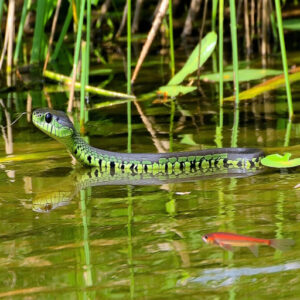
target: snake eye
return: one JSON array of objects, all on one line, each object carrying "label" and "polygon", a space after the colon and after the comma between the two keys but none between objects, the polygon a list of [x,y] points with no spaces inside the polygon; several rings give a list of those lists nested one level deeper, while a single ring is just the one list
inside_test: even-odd
[{"label": "snake eye", "polygon": [[52,114],[51,113],[47,113],[45,116],[45,120],[48,124],[49,123],[52,121]]}]

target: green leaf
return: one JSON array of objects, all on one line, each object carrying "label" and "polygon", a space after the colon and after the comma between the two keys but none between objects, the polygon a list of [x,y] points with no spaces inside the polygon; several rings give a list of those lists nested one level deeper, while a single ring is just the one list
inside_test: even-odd
[{"label": "green leaf", "polygon": [[291,157],[291,153],[285,153],[283,156],[278,154],[272,154],[267,156],[261,160],[261,162],[264,166],[276,168],[287,168],[300,166],[300,158],[298,158],[290,160],[288,159]]},{"label": "green leaf", "polygon": [[[193,51],[189,57],[187,61],[180,71],[177,73],[175,75],[168,83],[168,85],[177,85],[181,83],[186,77],[188,75],[192,73],[198,69],[198,62],[199,50],[200,44],[198,44]],[[210,56],[214,50],[217,42],[217,34],[214,32],[209,32],[201,41],[200,58],[200,62],[199,67],[201,67],[206,61]]]},{"label": "green leaf", "polygon": [[189,93],[197,89],[195,88],[197,87],[190,86],[174,85],[166,85],[168,86],[164,86],[160,87],[158,92],[161,93],[167,93],[168,97],[175,97],[180,94],[184,95],[185,94]]},{"label": "green leaf", "polygon": [[289,19],[283,20],[283,28],[286,29],[290,30],[299,31],[300,29],[300,19],[298,18],[292,18],[294,19]]},{"label": "green leaf", "polygon": [[186,134],[179,136],[183,138],[181,139],[180,143],[189,145],[194,146],[198,144],[193,140],[193,135],[191,134]]},{"label": "green leaf", "polygon": [[[253,87],[240,93],[239,94],[239,100],[244,100],[251,99],[263,93],[271,90],[276,89],[284,85],[285,84],[285,80],[284,75],[280,75],[273,77],[264,82]],[[289,79],[290,84],[292,83],[300,80],[300,68],[298,67],[290,70]],[[233,101],[235,100],[235,96],[231,96],[223,99],[225,100],[223,101]]]},{"label": "green leaf", "polygon": [[[264,78],[268,76],[275,76],[283,73],[282,72],[282,71],[270,69],[242,69],[238,71],[239,75],[239,82],[249,81],[254,80],[256,80]],[[200,79],[204,81],[208,81],[217,82],[220,80],[219,75],[219,73],[212,73],[208,74],[200,75]],[[223,81],[233,81],[233,72],[229,71],[223,73]]]}]

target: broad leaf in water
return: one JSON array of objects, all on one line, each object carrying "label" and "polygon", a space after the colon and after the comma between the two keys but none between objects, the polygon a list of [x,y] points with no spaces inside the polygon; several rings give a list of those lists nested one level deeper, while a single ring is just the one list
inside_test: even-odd
[{"label": "broad leaf in water", "polygon": [[284,155],[274,154],[269,155],[262,159],[261,162],[264,166],[276,168],[287,168],[300,166],[300,158],[298,158],[290,160],[288,159],[291,157],[291,153],[285,153]]},{"label": "broad leaf in water", "polygon": [[[200,44],[198,44],[193,51],[189,57],[187,61],[180,71],[177,73],[175,75],[168,83],[168,85],[177,85],[181,83],[186,77],[188,75],[192,73],[198,69],[198,62],[199,50]],[[199,67],[201,67],[206,61],[210,56],[214,50],[217,42],[217,34],[214,32],[209,32],[201,41],[200,58],[200,62]]]},{"label": "broad leaf in water", "polygon": [[180,143],[194,146],[198,144],[193,140],[193,135],[191,134],[186,134],[179,136],[183,138],[181,139]]},{"label": "broad leaf in water", "polygon": [[298,18],[292,18],[294,19],[289,19],[283,20],[283,28],[285,29],[299,31],[300,29],[300,19]]},{"label": "broad leaf in water", "polygon": [[[239,82],[241,82],[261,79],[268,76],[273,76],[278,75],[282,73],[282,71],[269,69],[241,69],[243,70],[239,70]],[[219,73],[212,73],[208,74],[200,75],[200,79],[204,81],[208,81],[217,82],[220,80],[219,75]],[[223,81],[233,81],[233,71],[223,72]]]},{"label": "broad leaf in water", "polygon": [[159,93],[167,93],[167,96],[170,97],[175,97],[180,94],[184,95],[185,94],[189,93],[197,89],[196,88],[196,87],[191,86],[175,85],[167,85],[159,88]]},{"label": "broad leaf in water", "polygon": [[[263,93],[280,87],[284,85],[285,84],[285,80],[284,75],[279,75],[249,89],[240,93],[239,95],[239,99],[241,100],[245,100],[253,98]],[[300,80],[300,67],[298,67],[291,70],[289,76],[289,82],[292,83]],[[231,96],[223,99],[225,100],[223,101],[233,101],[235,100],[235,96]]]}]

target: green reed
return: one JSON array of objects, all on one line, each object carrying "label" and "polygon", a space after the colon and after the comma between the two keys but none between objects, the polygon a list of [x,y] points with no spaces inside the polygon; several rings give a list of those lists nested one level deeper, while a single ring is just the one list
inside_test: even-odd
[{"label": "green reed", "polygon": [[[224,7],[224,0],[219,0],[219,46],[219,104],[221,108],[223,105],[223,35]],[[220,120],[220,127],[222,123],[223,125],[223,119],[221,124],[221,118]]]},{"label": "green reed", "polygon": [[235,0],[230,0],[230,25],[231,31],[232,51],[233,59],[234,81],[235,100],[234,121],[232,133],[231,144],[232,147],[237,147],[238,132],[239,120],[239,107],[238,109],[239,101],[239,87],[238,66],[238,55],[237,38],[237,34],[236,15]]},{"label": "green reed", "polygon": [[279,38],[281,50],[282,61],[284,73],[286,90],[288,106],[289,116],[290,120],[293,116],[293,107],[291,91],[289,82],[288,73],[288,66],[286,52],[284,37],[283,27],[282,20],[280,2],[280,0],[275,0],[276,13],[278,28]]},{"label": "green reed", "polygon": [[56,60],[56,59],[58,55],[62,45],[68,29],[70,25],[72,18],[72,5],[70,4],[62,29],[57,42],[53,53],[51,57],[51,60]]},{"label": "green reed", "polygon": [[42,46],[43,41],[44,29],[44,22],[47,5],[47,1],[43,0],[38,0],[37,3],[37,10],[35,24],[34,32],[32,49],[30,62],[31,64],[39,62],[42,57],[42,52],[44,55],[44,50]]},{"label": "green reed", "polygon": [[[131,0],[127,0],[127,94],[131,94]],[[131,144],[132,130],[131,121],[132,123],[131,116],[131,103],[129,100],[127,103],[127,115],[128,135],[128,139],[127,150],[129,154],[131,151]]]},{"label": "green reed", "polygon": [[87,81],[88,65],[86,64],[88,64],[86,52],[87,52],[87,43],[84,41],[82,41],[81,46],[82,51],[81,68],[81,80],[80,99],[80,132],[84,132],[85,112],[85,87],[87,83],[86,81]]},{"label": "green reed", "polygon": [[[0,25],[2,20],[3,14],[3,12],[4,0],[0,0]],[[1,27],[0,29],[1,31]]]},{"label": "green reed", "polygon": [[15,65],[17,64],[19,56],[22,40],[24,28],[26,16],[31,3],[31,0],[24,0],[21,16],[20,24],[19,25],[18,32],[17,36],[16,43],[15,51],[13,60]]},{"label": "green reed", "polygon": [[173,77],[175,74],[175,61],[174,46],[173,29],[173,21],[172,4],[172,0],[169,0],[169,31],[170,49],[171,67],[171,76]]}]

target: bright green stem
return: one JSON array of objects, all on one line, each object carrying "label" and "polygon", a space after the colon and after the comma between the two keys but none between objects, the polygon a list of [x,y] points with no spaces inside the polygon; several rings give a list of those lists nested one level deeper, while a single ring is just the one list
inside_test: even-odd
[{"label": "bright green stem", "polygon": [[173,139],[174,123],[175,107],[175,103],[174,99],[171,99],[171,108],[170,121],[169,138],[169,151],[172,152],[173,152]]},{"label": "bright green stem", "polygon": [[291,118],[290,120],[289,118],[287,126],[286,131],[284,142],[284,147],[288,147],[289,145],[290,140],[290,136],[292,124]]},{"label": "bright green stem", "polygon": [[[73,72],[76,72],[78,64],[79,58],[80,48],[82,32],[83,22],[84,13],[85,9],[85,5],[86,1],[85,0],[81,0],[79,21],[78,26],[76,41],[75,52],[74,59]],[[79,75],[80,74],[77,74],[77,79]]]},{"label": "bright green stem", "polygon": [[223,105],[223,29],[224,9],[224,0],[219,0],[219,103],[221,108]]},{"label": "bright green stem", "polygon": [[[131,94],[131,0],[127,0],[127,94]],[[131,117],[131,102],[127,102],[127,112],[128,132],[128,139],[127,150],[129,154],[131,151],[131,138],[132,134]]]},{"label": "bright green stem", "polygon": [[223,134],[222,135],[223,127],[223,108],[224,107],[220,106],[219,113],[219,125],[216,126],[216,129],[215,140],[217,148],[222,148]]},{"label": "bright green stem", "polygon": [[234,79],[235,99],[235,103],[236,107],[238,106],[239,102],[239,88],[238,67],[238,57],[237,36],[236,15],[235,0],[230,0],[230,21],[231,33],[232,45],[233,61]]},{"label": "bright green stem", "polygon": [[212,31],[216,31],[216,18],[217,14],[218,0],[213,0],[212,3]]},{"label": "bright green stem", "polygon": [[[135,99],[135,96],[112,91],[103,89],[88,85],[86,85],[85,90],[86,88],[86,92],[88,92],[92,93],[109,97],[117,98],[130,99]],[[62,82],[67,85],[70,85],[72,82],[72,78],[68,77],[64,75],[52,72],[48,70],[44,70],[43,76],[51,79],[57,81]],[[80,82],[75,82],[75,89],[79,89],[82,87],[81,86]]]},{"label": "bright green stem", "polygon": [[234,112],[234,120],[232,132],[231,143],[231,147],[237,147],[238,136],[239,120],[239,110],[238,106],[236,106]]},{"label": "bright green stem", "polygon": [[288,76],[288,68],[286,52],[284,37],[281,12],[280,2],[279,0],[275,0],[276,12],[279,36],[281,51],[283,67],[285,80],[287,98],[288,104],[289,116],[290,120],[293,116],[293,107],[291,91]]},{"label": "bright green stem", "polygon": [[21,18],[18,31],[16,45],[14,56],[13,61],[14,59],[14,64],[16,65],[18,61],[20,51],[22,40],[23,33],[26,16],[31,1],[27,0],[24,0],[22,11]]},{"label": "bright green stem", "polygon": [[41,58],[41,53],[43,53],[42,48],[42,39],[44,31],[44,20],[47,3],[47,0],[38,0],[37,3],[37,12],[36,16],[34,33],[32,50],[30,62],[31,64],[39,62]]},{"label": "bright green stem", "polygon": [[68,29],[72,19],[72,5],[70,4],[66,18],[64,22],[64,24],[59,37],[58,41],[57,41],[55,49],[51,57],[51,60],[56,60],[57,57],[61,48],[63,42]]},{"label": "bright green stem", "polygon": [[0,0],[0,24],[1,24],[3,13],[3,8],[4,0]]},{"label": "bright green stem", "polygon": [[81,46],[82,50],[82,54],[81,73],[81,80],[80,99],[80,132],[84,132],[85,111],[85,90],[86,82],[87,64],[86,48],[87,48],[85,40],[84,42],[83,40]]},{"label": "bright green stem", "polygon": [[173,77],[175,73],[175,63],[174,46],[173,28],[172,5],[172,0],[169,0],[169,31],[170,45],[170,49],[171,67],[171,76]]},{"label": "bright green stem", "polygon": [[89,78],[90,60],[90,45],[91,27],[91,0],[87,0],[87,21],[86,38],[87,42],[86,47],[86,82],[85,84],[89,85]]}]

